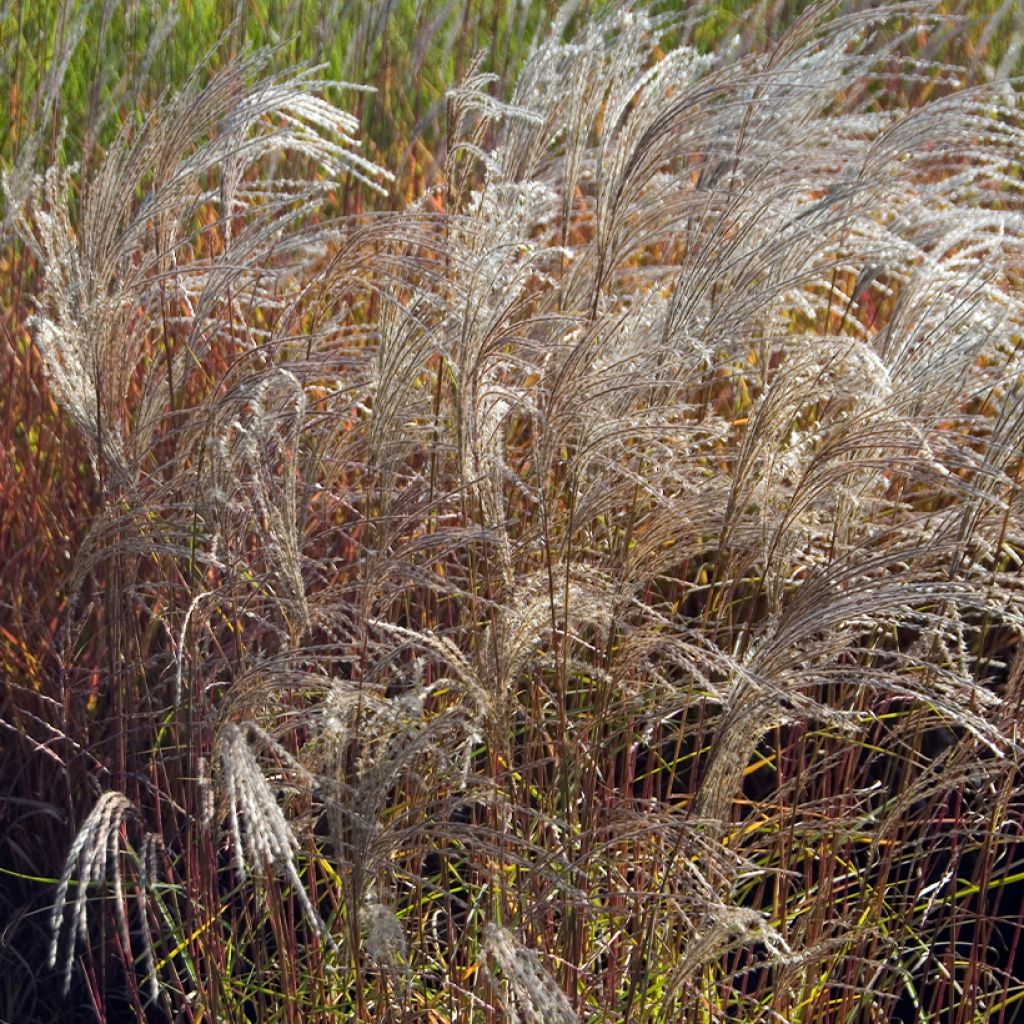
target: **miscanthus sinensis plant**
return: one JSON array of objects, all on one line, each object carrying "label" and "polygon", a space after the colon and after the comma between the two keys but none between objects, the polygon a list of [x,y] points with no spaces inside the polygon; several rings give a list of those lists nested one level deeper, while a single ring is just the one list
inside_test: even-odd
[{"label": "miscanthus sinensis plant", "polygon": [[9,191],[4,222],[39,268],[31,332],[68,431],[84,443],[92,485],[43,690],[11,685],[2,707],[9,740],[50,774],[33,801],[66,824],[46,937],[55,984],[82,986],[103,1019],[117,990],[148,1020],[696,1021],[1010,1020],[1024,990],[1012,958],[1021,938],[1022,545],[1021,115],[1012,82],[965,86],[927,44],[941,26],[929,4],[814,6],[767,44],[742,31],[713,53],[659,46],[678,26],[638,4],[573,28],[565,9],[506,95],[475,69],[448,95],[443,179],[409,208],[345,219],[331,215],[338,188],[386,187],[387,172],[361,157],[342,89],[308,71],[270,72],[270,53],[253,54],[167,98],[86,169],[57,166]]}]

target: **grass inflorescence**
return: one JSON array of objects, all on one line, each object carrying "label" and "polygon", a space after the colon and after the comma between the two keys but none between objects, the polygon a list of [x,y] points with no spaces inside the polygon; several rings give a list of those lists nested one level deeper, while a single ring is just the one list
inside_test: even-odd
[{"label": "grass inflorescence", "polygon": [[[54,21],[0,9],[15,69],[0,131],[3,426],[0,627],[0,1020],[311,1021],[457,1022],[1012,1021],[1023,1002],[1021,735],[1024,693],[1022,286],[1021,118],[1011,4],[972,12],[909,2],[712,6],[370,3],[354,21],[341,5],[256,5],[192,4],[186,45],[175,5],[62,5]],[[125,65],[105,57],[135,32]]]}]

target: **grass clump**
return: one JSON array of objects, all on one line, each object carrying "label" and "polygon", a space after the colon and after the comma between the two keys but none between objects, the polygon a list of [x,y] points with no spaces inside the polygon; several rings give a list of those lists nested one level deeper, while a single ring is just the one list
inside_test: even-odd
[{"label": "grass clump", "polygon": [[980,81],[945,58],[978,39],[977,21],[957,33],[932,3],[814,5],[787,20],[763,10],[708,50],[685,42],[702,26],[640,4],[580,19],[564,7],[504,92],[493,68],[468,61],[445,99],[446,131],[434,171],[397,203],[391,174],[359,149],[359,120],[335,104],[361,97],[263,50],[224,59],[87,149],[88,159],[35,172],[42,149],[7,164],[3,259],[15,316],[5,319],[11,428],[36,546],[8,562],[3,620],[3,899],[9,919],[1,1018],[43,1019],[61,1011],[52,978],[100,1020],[653,1021],[1012,1020],[1024,989],[1014,957],[1021,938],[1022,493],[1020,110],[1012,80]]}]

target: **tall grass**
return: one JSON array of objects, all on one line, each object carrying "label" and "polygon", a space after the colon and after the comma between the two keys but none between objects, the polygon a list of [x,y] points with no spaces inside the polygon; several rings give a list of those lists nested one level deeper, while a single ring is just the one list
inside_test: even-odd
[{"label": "tall grass", "polygon": [[[16,300],[5,319],[8,455],[0,706],[3,930],[0,1020],[125,1019],[204,1021],[1011,1021],[1024,997],[1015,955],[1021,940],[1022,491],[1020,117],[1017,87],[977,50],[992,19],[956,22],[918,1],[761,9],[706,48],[704,16],[679,19],[641,4],[582,18],[568,6],[555,15],[506,89],[496,59],[454,58],[433,171],[388,167],[358,141],[367,94],[290,63],[289,50],[245,49],[230,35],[188,82],[78,140],[57,116],[63,70],[40,78],[33,140],[6,161],[4,288]],[[94,29],[67,7],[66,37]],[[374,104],[402,101],[380,80]],[[527,9],[494,7],[500,27]]]}]

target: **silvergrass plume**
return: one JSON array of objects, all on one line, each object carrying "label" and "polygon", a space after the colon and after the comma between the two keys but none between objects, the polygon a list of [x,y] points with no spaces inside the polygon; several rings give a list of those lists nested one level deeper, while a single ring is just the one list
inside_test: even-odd
[{"label": "silvergrass plume", "polygon": [[[5,170],[3,242],[24,280],[11,352],[30,351],[38,382],[10,392],[47,430],[15,450],[21,466],[53,465],[52,494],[28,495],[64,564],[4,603],[0,725],[38,772],[6,798],[16,856],[26,814],[38,814],[61,849],[47,937],[50,967],[175,1018],[421,1021],[829,1021],[871,1019],[1010,1019],[1024,982],[1005,954],[1024,940],[1014,895],[1020,872],[1024,492],[1022,124],[1018,81],[980,68],[973,44],[993,27],[911,2],[809,4],[783,26],[782,4],[762,3],[709,47],[708,5],[671,17],[646,4],[568,5],[543,30],[513,82],[495,52],[472,59],[469,33],[524,34],[530,11],[449,5],[412,40],[413,57],[443,38],[463,77],[422,109],[382,72],[377,96],[283,64],[282,48],[223,58],[121,125],[105,107],[84,159],[40,167],[77,21],[40,87],[37,132]],[[430,176],[380,166],[391,149],[359,147],[360,128],[408,102],[421,122],[447,115]],[[365,28],[348,39],[349,56],[374,52]],[[223,44],[233,53],[248,24],[239,14]]]}]

